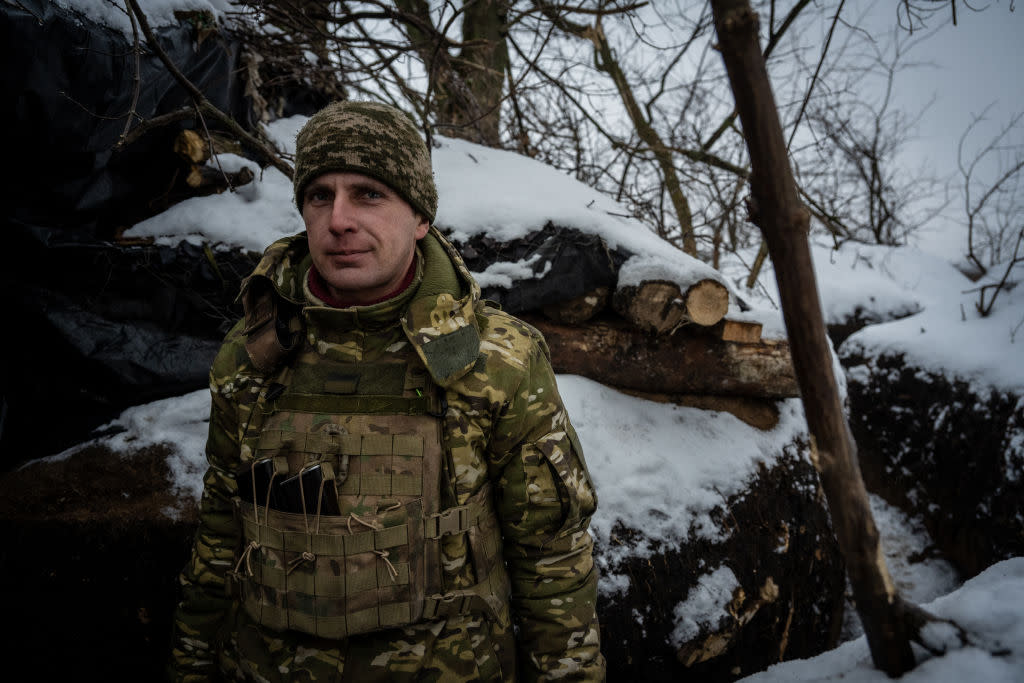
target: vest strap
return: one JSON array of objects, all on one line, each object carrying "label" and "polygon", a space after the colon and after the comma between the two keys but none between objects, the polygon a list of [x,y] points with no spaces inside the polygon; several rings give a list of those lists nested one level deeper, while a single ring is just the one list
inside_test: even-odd
[{"label": "vest strap", "polygon": [[428,517],[425,521],[424,539],[433,539],[448,535],[466,532],[478,525],[480,520],[488,514],[494,514],[491,496],[491,488],[489,483],[469,499],[465,505],[449,508]]}]

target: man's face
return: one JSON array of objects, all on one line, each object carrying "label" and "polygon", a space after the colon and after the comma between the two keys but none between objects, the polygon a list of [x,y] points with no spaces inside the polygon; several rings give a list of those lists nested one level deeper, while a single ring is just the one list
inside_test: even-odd
[{"label": "man's face", "polygon": [[302,211],[313,262],[334,297],[356,305],[378,300],[396,290],[403,280],[414,258],[416,241],[428,234],[429,222],[413,210],[407,202],[386,184],[362,174],[350,172],[330,172],[317,177],[304,189]]}]

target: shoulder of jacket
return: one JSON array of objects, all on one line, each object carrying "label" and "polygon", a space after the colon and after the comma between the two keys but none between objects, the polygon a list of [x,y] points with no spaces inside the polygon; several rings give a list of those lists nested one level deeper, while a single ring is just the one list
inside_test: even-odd
[{"label": "shoulder of jacket", "polygon": [[305,232],[279,239],[267,247],[252,272],[243,280],[237,301],[242,301],[247,290],[257,282],[265,282],[279,297],[294,303],[300,303],[302,299],[302,278],[309,255],[307,234]]},{"label": "shoulder of jacket", "polygon": [[249,383],[251,378],[262,378],[263,374],[253,367],[246,346],[245,322],[243,318],[237,322],[226,335],[211,365],[210,372],[210,379],[211,389],[226,394],[231,394],[240,387]]},{"label": "shoulder of jacket", "polygon": [[547,345],[541,332],[535,327],[515,316],[491,305],[480,306],[477,312],[481,341],[481,353],[488,355],[496,355],[517,365],[528,363],[538,353],[549,356]]}]

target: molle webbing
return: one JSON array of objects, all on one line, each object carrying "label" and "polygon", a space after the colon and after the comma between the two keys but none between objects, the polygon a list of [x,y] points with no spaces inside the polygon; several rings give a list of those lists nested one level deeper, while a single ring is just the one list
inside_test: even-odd
[{"label": "molle webbing", "polygon": [[430,400],[427,396],[417,397],[348,396],[324,395],[308,395],[290,394],[279,399],[277,405],[281,410],[291,410],[299,407],[320,413],[335,411],[362,414],[379,414],[420,415],[427,413],[430,407]]},{"label": "molle webbing", "polygon": [[[354,524],[351,517],[321,517],[317,532],[282,530],[287,528],[304,529],[303,516],[271,510],[258,519],[251,506],[238,500],[244,535],[250,550],[241,557],[234,572],[228,572],[233,591],[237,591],[249,616],[270,628],[299,630],[322,637],[335,638],[411,623],[423,619],[435,619],[473,612],[497,615],[508,589],[508,578],[501,559],[490,487],[486,486],[464,505],[423,517],[416,502],[408,504],[405,511],[389,510],[382,516],[363,516]],[[418,557],[415,548],[436,543],[443,535],[468,532],[474,540],[473,559],[479,583],[463,590],[425,593],[415,584],[423,554]],[[401,525],[375,527],[401,517],[409,521]]]},{"label": "molle webbing", "polygon": [[[319,462],[328,479],[313,496],[336,495],[340,514],[321,514],[323,498],[314,497],[308,508],[302,495],[302,515],[235,498],[244,543],[233,571],[228,572],[230,591],[238,596],[248,617],[269,628],[298,630],[322,637],[337,638],[467,612],[501,613],[508,591],[508,578],[501,560],[500,535],[488,485],[461,506],[439,510],[443,454],[440,433],[444,408],[439,391],[411,352],[406,362],[359,363],[305,362],[309,351],[301,351],[296,358],[281,390],[266,392],[250,429],[243,437],[243,451],[253,464],[273,460],[273,471],[295,474]],[[445,591],[441,555],[442,538],[452,534],[465,534],[478,584],[458,591]]]}]

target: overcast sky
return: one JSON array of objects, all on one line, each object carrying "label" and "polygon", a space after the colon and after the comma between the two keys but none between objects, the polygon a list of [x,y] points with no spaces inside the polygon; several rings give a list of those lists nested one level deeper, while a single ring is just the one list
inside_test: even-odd
[{"label": "overcast sky", "polygon": [[[963,252],[966,237],[962,229],[951,224],[963,215],[962,201],[956,193],[961,184],[956,170],[958,141],[975,116],[987,111],[985,123],[978,126],[968,147],[974,149],[1009,122],[1015,114],[1024,111],[1024,7],[1015,7],[1010,0],[972,0],[972,5],[982,11],[969,10],[963,0],[957,2],[957,26],[951,23],[950,2],[934,1],[942,9],[928,16],[927,25],[918,35],[924,36],[907,55],[916,66],[899,74],[895,86],[895,105],[909,113],[917,112],[932,99],[933,104],[921,115],[915,138],[906,145],[904,157],[908,171],[923,167],[953,181],[951,200],[945,211],[947,222],[937,221],[933,225],[946,235],[935,239],[945,240],[950,257]],[[842,15],[882,38],[897,25],[897,10],[903,0],[848,0]],[[1024,145],[1024,127],[1011,140]]]},{"label": "overcast sky", "polygon": [[[922,143],[953,147],[974,114],[993,104],[990,116],[994,123],[1005,123],[1013,113],[1024,110],[1024,7],[1011,11],[1012,5],[1005,0],[983,0],[972,2],[976,7],[987,7],[984,11],[974,12],[964,8],[964,1],[959,0],[956,27],[948,22],[916,47],[911,55],[934,64],[914,69],[912,75],[898,83],[902,102],[925,101],[934,94],[938,99],[922,121]],[[897,1],[876,3],[875,20],[894,21]],[[950,15],[948,11],[935,14],[930,23],[937,26]]]}]

